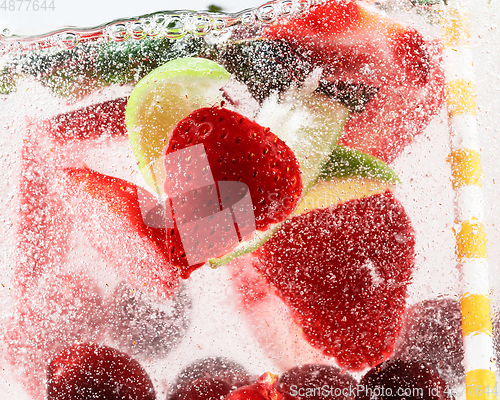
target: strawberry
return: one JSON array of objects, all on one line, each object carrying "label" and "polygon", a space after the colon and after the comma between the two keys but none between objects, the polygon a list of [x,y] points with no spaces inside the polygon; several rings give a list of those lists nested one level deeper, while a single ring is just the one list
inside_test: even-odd
[{"label": "strawberry", "polygon": [[17,224],[17,264],[15,268],[15,277],[17,285],[24,291],[37,285],[37,280],[46,273],[55,271],[62,262],[69,247],[69,234],[71,230],[72,222],[61,200],[56,193],[52,184],[54,173],[54,167],[52,163],[48,162],[44,153],[46,132],[40,124],[29,121],[21,152],[21,172],[18,185],[19,218]]},{"label": "strawberry", "polygon": [[47,129],[52,139],[58,143],[63,144],[71,140],[86,140],[99,138],[104,135],[115,136],[126,136],[125,117],[125,108],[127,101],[126,97],[116,99],[97,104],[92,105],[73,111],[58,115],[46,121]]},{"label": "strawberry", "polygon": [[278,389],[277,385],[279,377],[268,372],[260,376],[253,384],[241,387],[233,391],[226,396],[223,400],[281,400],[290,398],[285,394],[281,393]]},{"label": "strawberry", "polygon": [[298,365],[328,363],[330,359],[323,355],[320,350],[314,348],[306,341],[301,333],[302,329],[295,323],[288,307],[259,272],[261,263],[254,253],[250,253],[232,260],[228,267],[231,272],[231,282],[234,286],[237,297],[236,307],[238,312],[245,319],[246,325],[255,340],[263,350],[269,359],[278,367],[284,371]]},{"label": "strawberry", "polygon": [[68,347],[58,353],[50,363],[47,374],[47,400],[79,400],[90,399],[115,400],[156,400],[155,391],[149,376],[139,363],[126,354],[109,347],[90,344],[85,343]]},{"label": "strawberry", "polygon": [[433,118],[441,109],[444,99],[444,75],[441,68],[440,47],[437,42],[428,42],[427,47],[430,57],[430,73],[428,81],[420,87],[415,86],[410,83],[399,85],[383,85],[377,93],[366,105],[364,113],[352,114],[345,126],[343,133],[339,140],[339,144],[351,147],[379,158],[387,162],[391,162],[413,141],[415,137],[423,132]]},{"label": "strawberry", "polygon": [[[284,220],[295,208],[302,191],[302,184],[299,166],[294,154],[284,142],[267,129],[239,114],[223,108],[213,107],[196,110],[178,123],[174,129],[165,152],[166,171],[165,192],[169,197],[176,227],[167,232],[172,263],[180,268],[184,279],[209,258],[222,256],[256,230],[265,230],[272,224]],[[240,209],[236,204],[247,200],[246,206]],[[218,240],[217,244],[206,239],[212,236]],[[186,247],[186,239],[194,243]],[[253,208],[254,216],[247,212]],[[185,233],[179,233],[184,225]],[[210,220],[215,216],[219,218],[214,221]],[[238,223],[233,223],[233,217]]]},{"label": "strawberry", "polygon": [[378,89],[362,113],[353,115],[346,125],[340,143],[378,157],[387,162],[393,161],[414,136],[420,134],[440,109],[444,100],[444,77],[440,63],[439,50],[435,43],[428,42],[417,30],[403,25],[370,9],[368,5],[355,1],[332,0],[312,7],[305,16],[276,22],[265,33],[266,37],[273,39],[283,39],[310,55],[312,63],[324,67],[323,80],[335,85],[339,82],[369,85]]},{"label": "strawberry", "polygon": [[75,223],[85,232],[90,242],[115,268],[118,273],[126,278],[130,285],[143,287],[145,291],[160,297],[169,297],[177,290],[179,281],[177,271],[169,262],[165,243],[166,229],[146,225],[141,210],[139,187],[124,180],[104,175],[87,168],[79,169],[74,168],[62,171],[60,179],[61,191],[70,208],[76,215]]},{"label": "strawberry", "polygon": [[52,274],[40,280],[38,286],[31,287],[32,292],[36,291],[36,296],[32,293],[19,299],[4,338],[4,342],[7,346],[7,360],[13,365],[16,372],[16,377],[22,382],[29,393],[35,398],[42,399],[45,388],[44,382],[46,373],[46,368],[51,358],[64,347],[79,341],[95,341],[100,339],[104,332],[104,322],[102,317],[104,310],[102,296],[95,282],[88,276],[73,272],[69,274]]},{"label": "strawberry", "polygon": [[464,353],[462,331],[462,318],[459,301],[455,299],[444,298],[428,300],[415,304],[407,311],[400,339],[398,341],[394,357],[403,360],[410,359],[422,361],[434,368],[448,384],[457,384],[463,381],[465,372],[463,367]]},{"label": "strawberry", "polygon": [[354,400],[357,387],[357,381],[350,375],[341,373],[339,369],[330,365],[310,364],[309,365],[297,366],[287,371],[280,376],[278,386],[279,390],[283,393],[287,393],[300,400],[342,399],[349,400]]},{"label": "strawberry", "polygon": [[283,300],[291,309],[307,340],[326,355],[334,357],[341,367],[356,371],[376,364],[391,355],[402,324],[407,289],[414,265],[414,236],[410,222],[400,203],[388,192],[350,201],[340,205],[311,211],[288,220],[278,232],[256,252],[261,262],[258,268],[268,282],[274,286]]},{"label": "strawberry", "polygon": [[417,360],[411,361],[391,360],[378,365],[367,372],[361,380],[358,388],[356,400],[367,400],[375,398],[382,400],[390,399],[413,400],[444,400],[454,398],[445,383],[434,370],[421,361]]}]

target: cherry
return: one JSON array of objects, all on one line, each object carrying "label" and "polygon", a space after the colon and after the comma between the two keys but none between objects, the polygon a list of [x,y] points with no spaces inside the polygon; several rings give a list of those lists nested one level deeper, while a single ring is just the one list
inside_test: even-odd
[{"label": "cherry", "polygon": [[189,383],[175,392],[169,399],[172,400],[220,400],[230,393],[232,388],[229,384],[221,380],[213,378],[199,378]]},{"label": "cherry", "polygon": [[368,371],[364,377],[360,381],[357,392],[356,400],[369,400],[375,398],[379,400],[443,400],[453,398],[444,381],[440,377],[437,372],[426,364],[422,362],[414,360],[390,360],[382,363]]},{"label": "cherry", "polygon": [[155,393],[153,385],[146,372],[138,362],[129,356],[110,347],[86,343],[71,346],[64,349],[54,357],[48,368],[47,375],[47,400],[155,400]]},{"label": "cherry", "polygon": [[395,353],[395,358],[402,359],[413,359],[422,361],[428,364],[438,371],[440,375],[447,383],[456,384],[462,383],[465,371],[462,363],[464,356],[461,322],[462,320],[459,301],[455,299],[446,298],[427,300],[413,305],[407,312],[401,335]]},{"label": "cherry", "polygon": [[197,361],[186,367],[179,375],[175,384],[173,385],[174,391],[168,398],[170,400],[218,400],[225,397],[233,390],[243,386],[250,385],[252,381],[252,377],[242,366],[235,362],[222,357],[209,357]]},{"label": "cherry", "polygon": [[314,364],[297,366],[287,371],[280,376],[278,387],[282,393],[286,393],[300,400],[320,400],[337,399],[354,400],[357,387],[357,381],[351,376],[346,374],[342,374],[341,370],[333,366]]},{"label": "cherry", "polygon": [[164,357],[181,342],[190,324],[190,318],[191,300],[185,287],[181,285],[177,292],[169,299],[160,302],[140,290],[135,289],[125,283],[121,283],[117,287],[110,299],[107,307],[110,332],[117,348],[124,351],[133,356],[142,359]]}]

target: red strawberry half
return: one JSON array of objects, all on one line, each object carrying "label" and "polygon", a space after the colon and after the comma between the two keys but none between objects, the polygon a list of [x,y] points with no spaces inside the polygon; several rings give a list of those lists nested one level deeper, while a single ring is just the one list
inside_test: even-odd
[{"label": "red strawberry half", "polygon": [[237,113],[223,108],[200,108],[178,123],[174,129],[165,154],[167,177],[165,184],[165,192],[169,197],[176,228],[170,230],[167,236],[173,264],[181,268],[183,277],[188,277],[191,272],[203,264],[207,259],[224,255],[255,230],[265,230],[272,224],[284,220],[295,208],[302,192],[302,184],[299,166],[294,154],[283,141],[267,129]]},{"label": "red strawberry half", "polygon": [[58,115],[46,121],[49,134],[55,141],[61,144],[71,140],[83,140],[96,139],[103,135],[118,136],[126,136],[125,117],[126,97],[116,99],[93,105],[73,111]]},{"label": "red strawberry half", "polygon": [[306,15],[289,21],[282,20],[271,26],[265,34],[268,38],[283,39],[300,49],[311,57],[311,62],[324,68],[323,79],[335,86],[340,82],[367,85],[378,89],[363,113],[353,115],[347,123],[339,143],[373,155],[387,162],[392,162],[416,134],[420,134],[439,111],[444,101],[444,79],[438,46],[425,40],[421,33],[370,9],[368,5],[355,1],[332,0],[311,8]]},{"label": "red strawberry half", "polygon": [[226,396],[223,400],[280,400],[289,399],[290,397],[280,392],[278,388],[278,376],[270,373],[266,372],[257,379],[255,383],[247,386],[243,386],[233,391]]},{"label": "red strawberry half", "polygon": [[265,244],[256,252],[261,261],[259,269],[269,283],[275,287],[281,297],[292,310],[308,341],[326,355],[335,357],[340,366],[352,370],[359,370],[376,364],[386,358],[392,353],[395,341],[401,328],[407,289],[414,264],[414,237],[410,222],[401,205],[389,191],[385,193],[347,202],[336,207],[315,210],[292,218]]},{"label": "red strawberry half", "polygon": [[27,133],[23,141],[23,147],[21,151],[21,172],[19,180],[18,194],[19,208],[19,219],[17,223],[17,263],[15,269],[15,278],[21,290],[27,290],[37,284],[37,280],[46,273],[50,273],[57,270],[63,261],[69,246],[69,234],[72,222],[60,199],[55,192],[52,183],[55,169],[53,163],[47,161],[45,154],[46,145],[45,141],[47,133],[40,124],[30,123],[27,128]]},{"label": "red strawberry half", "polygon": [[87,168],[81,169],[68,169],[62,172],[61,183],[63,195],[76,216],[75,225],[84,231],[92,245],[104,256],[120,275],[127,279],[129,284],[160,297],[169,297],[178,289],[179,277],[177,271],[169,262],[165,244],[165,229],[146,225],[141,210],[139,189],[135,185],[121,179],[104,175]]},{"label": "red strawberry half", "polygon": [[343,133],[338,143],[372,155],[388,162],[392,162],[428,125],[441,109],[444,99],[444,76],[441,65],[440,46],[437,42],[429,42],[425,45],[429,53],[429,63],[430,69],[428,81],[420,87],[413,85],[411,81],[400,85],[382,85],[377,93],[366,105],[364,112],[352,115],[345,125]]}]

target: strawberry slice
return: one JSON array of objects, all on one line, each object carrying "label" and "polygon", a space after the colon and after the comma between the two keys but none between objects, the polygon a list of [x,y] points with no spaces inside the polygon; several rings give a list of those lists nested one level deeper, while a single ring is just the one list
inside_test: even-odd
[{"label": "strawberry slice", "polygon": [[241,387],[229,393],[223,400],[282,400],[290,398],[287,394],[281,393],[278,388],[278,375],[276,375],[266,372],[257,379],[253,384]]},{"label": "strawberry slice", "polygon": [[400,203],[388,192],[350,201],[335,207],[317,209],[292,218],[266,243],[256,252],[262,264],[257,266],[265,279],[277,289],[279,295],[291,309],[307,340],[326,355],[333,356],[341,367],[356,371],[376,364],[386,358],[392,353],[396,339],[401,328],[407,290],[414,264],[414,237],[410,222]]},{"label": "strawberry slice", "polygon": [[347,123],[339,143],[373,155],[387,162],[393,161],[415,135],[420,134],[441,108],[444,98],[444,77],[441,66],[438,46],[434,43],[427,42],[417,30],[403,25],[370,9],[368,5],[355,1],[332,0],[313,7],[304,17],[279,21],[265,32],[266,36],[273,39],[283,39],[310,54],[312,63],[324,67],[323,79],[334,85],[339,82],[369,85],[379,89],[368,104],[364,112],[353,116]]},{"label": "strawberry slice", "polygon": [[168,240],[172,263],[180,268],[184,278],[210,258],[224,255],[257,229],[263,231],[273,224],[284,220],[295,208],[302,192],[302,182],[298,163],[294,154],[285,143],[271,132],[238,113],[222,108],[212,107],[197,110],[178,123],[174,129],[165,154],[165,168],[167,175],[165,186],[176,227],[168,232]]},{"label": "strawberry slice", "polygon": [[17,225],[17,264],[15,268],[15,278],[18,286],[23,290],[27,290],[37,284],[37,280],[45,273],[55,271],[62,262],[69,248],[69,234],[71,230],[72,222],[68,215],[67,211],[55,192],[52,183],[54,172],[53,164],[47,161],[44,153],[46,132],[38,123],[28,122],[27,131],[21,151],[21,173],[19,179],[19,219]]},{"label": "strawberry slice", "polygon": [[66,400],[89,399],[116,400],[155,400],[156,396],[153,384],[147,373],[142,366],[128,355],[106,346],[100,346],[86,343],[68,347],[56,355],[48,367],[47,380],[47,400]]},{"label": "strawberry slice", "polygon": [[[146,225],[142,214],[140,200],[141,193],[137,186],[121,179],[104,175],[87,168],[79,169],[65,169],[60,180],[63,195],[77,217],[75,222],[86,234],[91,243],[114,267],[132,286],[144,286],[144,290],[156,296],[169,298],[178,288],[178,273],[168,260],[165,243],[166,229]],[[159,223],[155,226],[166,226]]]},{"label": "strawberry slice", "polygon": [[45,122],[50,136],[56,143],[63,144],[73,140],[87,140],[99,138],[104,135],[115,136],[125,136],[127,132],[125,124],[125,110],[127,98],[116,99],[93,105],[73,111],[58,115]]}]

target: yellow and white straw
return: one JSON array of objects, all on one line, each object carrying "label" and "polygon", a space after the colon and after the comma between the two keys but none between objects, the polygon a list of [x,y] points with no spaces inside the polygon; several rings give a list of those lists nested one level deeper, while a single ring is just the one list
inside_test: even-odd
[{"label": "yellow and white straw", "polygon": [[478,126],[476,116],[473,64],[470,42],[470,15],[458,0],[449,0],[443,10],[442,33],[444,64],[446,80],[446,96],[451,142],[451,153],[448,160],[452,171],[452,182],[455,193],[455,221],[456,254],[463,271],[463,284],[461,298],[462,325],[465,354],[464,365],[466,374],[465,381],[465,392],[467,399],[496,400],[496,392],[495,363],[493,358],[492,317],[489,294],[490,288],[487,255],[487,243],[481,183],[483,173],[481,167],[477,137]]}]

